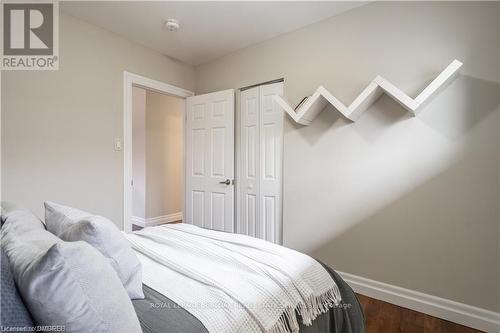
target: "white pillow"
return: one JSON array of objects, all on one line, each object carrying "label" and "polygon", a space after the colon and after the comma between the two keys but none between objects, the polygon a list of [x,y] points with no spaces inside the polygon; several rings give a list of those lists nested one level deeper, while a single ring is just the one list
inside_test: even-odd
[{"label": "white pillow", "polygon": [[101,252],[109,261],[111,265],[117,273],[131,299],[140,299],[144,298],[142,287],[142,267],[137,257],[133,251],[128,241],[114,224],[104,217],[98,216],[73,208],[49,202],[45,202],[45,220],[48,230],[63,240],[68,241],[85,241]]},{"label": "white pillow", "polygon": [[25,304],[38,325],[54,326],[63,324],[65,331],[78,333],[99,332],[113,333],[118,332],[141,332],[140,324],[132,304],[121,282],[107,260],[101,253],[85,242],[64,242],[44,229],[43,225],[31,214],[24,211],[17,211],[5,216],[5,221],[1,233],[1,245],[9,259],[15,280]]}]

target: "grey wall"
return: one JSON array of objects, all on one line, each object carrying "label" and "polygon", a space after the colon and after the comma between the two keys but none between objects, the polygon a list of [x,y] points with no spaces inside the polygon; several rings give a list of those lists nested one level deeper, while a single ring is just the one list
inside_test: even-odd
[{"label": "grey wall", "polygon": [[165,95],[147,90],[146,95],[146,218],[153,218],[182,212],[183,180],[183,129],[184,99]]},{"label": "grey wall", "polygon": [[500,99],[500,3],[430,2],[414,3],[376,2],[248,48],[197,68],[197,93],[240,87],[281,77],[285,77],[285,96],[294,105],[322,84],[348,105],[376,75],[380,74],[413,97],[455,58],[464,62],[462,75],[414,119],[388,97],[382,97],[357,123],[350,123],[331,110],[325,110],[308,128],[296,125],[287,117],[284,142],[284,244],[312,255],[342,271],[500,312],[499,274],[500,174]]},{"label": "grey wall", "polygon": [[132,92],[132,177],[133,181],[132,200],[132,215],[139,218],[146,219],[146,90],[138,87],[133,87]]},{"label": "grey wall", "polygon": [[114,139],[123,137],[123,70],[129,71],[191,90],[194,88],[194,69],[106,31],[61,13],[60,22],[60,71],[23,71],[2,73],[2,199],[18,202],[42,216],[43,200],[51,200],[79,207],[105,216],[113,220],[118,226],[122,227],[123,175],[123,151],[114,151]]}]

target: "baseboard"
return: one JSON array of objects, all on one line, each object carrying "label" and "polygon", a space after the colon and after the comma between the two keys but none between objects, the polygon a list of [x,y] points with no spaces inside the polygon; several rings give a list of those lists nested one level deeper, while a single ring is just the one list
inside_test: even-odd
[{"label": "baseboard", "polygon": [[134,216],[132,218],[132,223],[142,227],[148,227],[157,225],[161,224],[170,223],[182,220],[182,212],[177,212],[177,213],[149,218],[146,219]]},{"label": "baseboard", "polygon": [[132,224],[142,227],[145,227],[146,225],[146,220],[143,218],[135,216],[132,216],[131,219]]},{"label": "baseboard", "polygon": [[355,292],[400,306],[456,323],[483,331],[490,332],[500,332],[500,313],[495,312],[442,298],[403,288],[347,273],[339,272],[345,281],[352,287]]}]

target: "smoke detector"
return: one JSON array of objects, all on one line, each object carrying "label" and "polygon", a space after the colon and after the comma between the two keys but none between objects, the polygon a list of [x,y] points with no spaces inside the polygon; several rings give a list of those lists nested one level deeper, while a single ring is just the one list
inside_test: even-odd
[{"label": "smoke detector", "polygon": [[169,31],[174,32],[178,30],[179,30],[180,26],[178,21],[175,19],[167,19],[165,22],[165,28]]}]

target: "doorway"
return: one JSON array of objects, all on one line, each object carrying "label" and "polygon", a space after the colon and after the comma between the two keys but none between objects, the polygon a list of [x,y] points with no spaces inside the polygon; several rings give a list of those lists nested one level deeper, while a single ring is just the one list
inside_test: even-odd
[{"label": "doorway", "polygon": [[[125,232],[131,232],[134,224],[138,227],[146,227],[181,220],[185,223],[195,224],[202,227],[232,232],[234,231],[234,213],[235,209],[234,188],[234,89],[194,96],[192,92],[164,83],[130,73],[124,72],[124,153],[123,228]],[[182,187],[182,215],[176,211],[169,214],[149,217],[147,212],[148,202],[147,187],[149,182],[151,188],[161,183],[160,179],[167,178],[165,167],[159,166],[161,176],[148,175],[147,166],[149,160],[146,148],[145,164],[138,164],[135,171],[145,169],[145,177],[134,175],[134,149],[137,153],[138,159],[141,160],[140,148],[134,148],[134,91],[140,99],[146,100],[146,110],[148,94],[163,99],[169,99],[177,102],[182,101],[182,173],[181,177]],[[149,140],[155,145],[164,137],[157,135],[155,140]],[[155,198],[155,201],[165,205],[164,198]],[[144,217],[134,216],[134,212],[145,213]],[[137,139],[140,145],[144,145],[144,140]],[[153,125],[158,127],[158,122],[153,121]],[[147,189],[142,188],[141,180],[145,185]],[[134,196],[138,201],[134,205]],[[168,160],[169,156],[163,157]]]},{"label": "doorway", "polygon": [[[132,73],[124,72],[124,167],[123,190],[123,228],[124,232],[130,232],[135,228],[183,220],[185,187],[184,174],[185,156],[184,152],[185,134],[185,99],[195,94],[190,91]],[[169,118],[175,118],[168,110],[169,101],[174,106],[175,112],[181,118],[171,124],[178,130],[180,126],[181,136],[180,153],[172,153],[169,159],[168,150],[178,149],[179,143],[164,142],[168,135]],[[169,167],[175,169],[174,165],[180,165],[180,180],[171,184],[180,184],[180,193],[173,194],[182,202],[171,202],[169,198],[176,190],[169,188],[168,183],[172,178],[164,168],[171,162]],[[149,120],[152,128],[150,140],[147,140],[147,108],[148,96],[150,102],[151,116]],[[148,158],[151,158],[151,165],[150,184],[148,188]],[[147,141],[151,143],[151,154],[147,153]],[[138,128],[144,128],[142,139]],[[159,117],[161,126],[153,121]],[[151,189],[150,200],[147,193]],[[159,175],[155,181],[155,173]],[[133,124],[137,125],[135,132]],[[136,167],[134,176],[134,163]],[[160,155],[157,150],[162,151]],[[134,106],[137,112],[134,113]],[[148,216],[148,206],[150,212]],[[134,141],[134,132],[136,136]]]},{"label": "doorway", "polygon": [[132,219],[132,231],[161,224],[182,222],[183,182],[183,134],[184,99],[179,97],[157,92],[141,87],[133,86],[132,91]]}]

